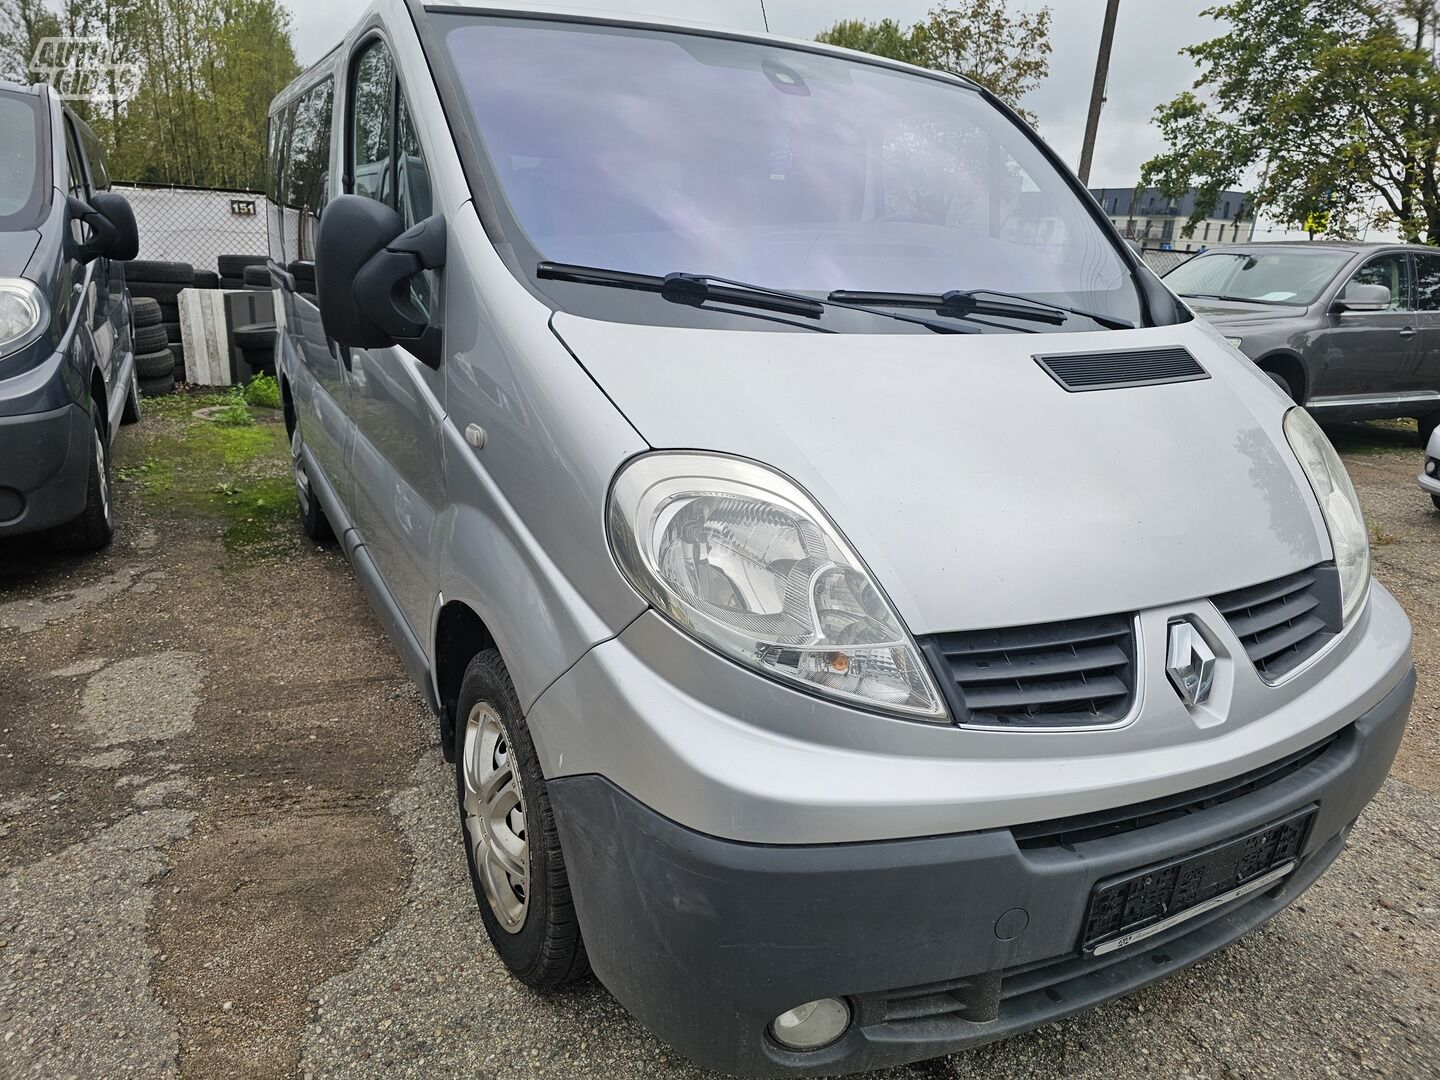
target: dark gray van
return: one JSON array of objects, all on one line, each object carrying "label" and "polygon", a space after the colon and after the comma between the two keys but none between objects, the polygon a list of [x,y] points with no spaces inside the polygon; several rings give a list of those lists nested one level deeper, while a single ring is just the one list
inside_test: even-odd
[{"label": "dark gray van", "polygon": [[52,529],[58,547],[93,551],[108,545],[113,529],[109,451],[119,424],[140,419],[129,301],[121,262],[137,255],[138,235],[133,213],[124,197],[112,192],[99,141],[48,86],[25,87],[0,82],[0,538]]}]

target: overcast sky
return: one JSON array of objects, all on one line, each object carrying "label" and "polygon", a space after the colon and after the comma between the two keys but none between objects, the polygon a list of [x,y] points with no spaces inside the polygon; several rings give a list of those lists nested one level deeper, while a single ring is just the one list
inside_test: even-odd
[{"label": "overcast sky", "polygon": [[[1197,73],[1191,60],[1178,54],[1183,46],[1213,37],[1220,24],[1199,14],[1214,0],[1164,0],[1163,4],[1133,0],[1122,0],[1107,94],[1091,177],[1094,186],[1128,186],[1136,182],[1140,165],[1162,148],[1151,121],[1155,107],[1192,85]],[[1041,134],[1074,168],[1079,154],[1106,0],[1051,0],[1052,23],[1049,77],[1024,102],[1038,118]],[[907,25],[921,19],[936,0],[764,0],[772,32],[792,37],[811,38],[840,19],[889,17]],[[286,0],[293,13],[297,48],[302,63],[310,63],[334,45],[353,19],[352,9],[308,0]],[[664,10],[758,6],[759,0],[612,0],[595,6]],[[1012,10],[1033,10],[1046,5],[1038,0],[1010,0]],[[560,0],[581,6],[587,0]]]}]

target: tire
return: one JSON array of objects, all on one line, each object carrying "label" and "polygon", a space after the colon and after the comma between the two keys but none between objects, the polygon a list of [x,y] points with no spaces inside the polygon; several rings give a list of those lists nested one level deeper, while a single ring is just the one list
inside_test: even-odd
[{"label": "tire", "polygon": [[263,265],[252,265],[245,268],[243,274],[243,280],[246,287],[272,289],[272,279],[268,268]]},{"label": "tire", "polygon": [[218,274],[212,271],[208,271],[196,270],[194,277],[194,286],[200,289],[213,290],[220,288],[220,278]]},{"label": "tire", "polygon": [[[472,886],[488,935],[500,959],[523,984],[540,991],[554,990],[590,972],[543,775],[512,684],[498,652],[490,649],[471,659],[458,696],[455,730],[457,806]],[[500,861],[485,854],[497,851],[508,852],[510,864],[524,869],[518,874],[499,869]],[[488,803],[479,793],[482,787],[495,792]],[[525,853],[517,858],[513,847],[523,840]],[[489,837],[504,836],[509,843],[497,844]],[[482,863],[477,866],[476,851],[482,851]]]},{"label": "tire", "polygon": [[132,314],[133,324],[137,329],[145,327],[160,325],[162,321],[162,313],[157,302],[147,297],[139,296],[132,296]]},{"label": "tire", "polygon": [[136,368],[139,378],[143,381],[151,381],[172,374],[175,363],[173,353],[167,348],[163,347],[157,351],[136,354]]},{"label": "tire", "polygon": [[319,544],[335,540],[333,530],[315,494],[300,452],[303,442],[298,425],[291,436],[292,474],[295,485],[301,527],[306,536]]},{"label": "tire", "polygon": [[1417,418],[1418,437],[1419,445],[1423,448],[1427,447],[1430,439],[1440,422],[1440,413],[1433,413],[1426,416]]},{"label": "tire", "polygon": [[1431,497],[1433,503],[1437,510],[1440,510],[1440,495],[1432,494]]},{"label": "tire", "polygon": [[176,386],[173,371],[164,376],[153,379],[141,379],[139,385],[141,394],[145,397],[153,397],[166,396],[174,393]]},{"label": "tire", "polygon": [[132,369],[132,374],[121,419],[122,425],[131,425],[139,422],[142,418],[142,411],[137,368]]},{"label": "tire", "polygon": [[111,479],[110,456],[99,403],[91,402],[92,437],[85,509],[76,519],[57,528],[53,534],[54,545],[62,551],[89,552],[98,551],[108,546],[113,536],[113,513],[111,501]]},{"label": "tire", "polygon": [[244,289],[246,286],[243,278],[237,277],[221,277],[219,286],[222,290],[231,291]]},{"label": "tire", "polygon": [[220,254],[217,260],[217,268],[221,278],[242,279],[246,267],[259,265],[263,266],[267,260],[267,256],[259,255]]},{"label": "tire", "polygon": [[272,328],[239,328],[234,331],[233,335],[236,346],[247,353],[252,350],[273,350],[277,332]]},{"label": "tire", "polygon": [[132,294],[153,299],[165,305],[178,308],[178,297],[181,292],[195,287],[192,282],[178,283],[162,283],[143,281],[130,281],[129,286]]},{"label": "tire", "polygon": [[1292,402],[1299,402],[1294,390],[1285,376],[1273,371],[1265,370],[1264,374],[1269,377]]},{"label": "tire", "polygon": [[188,263],[171,261],[154,261],[134,260],[125,264],[126,280],[130,283],[160,283],[182,285],[189,285],[193,283],[196,273],[194,266]]},{"label": "tire", "polygon": [[136,328],[134,339],[134,348],[137,353],[149,353],[165,348],[169,342],[166,331],[162,325],[150,325]]}]

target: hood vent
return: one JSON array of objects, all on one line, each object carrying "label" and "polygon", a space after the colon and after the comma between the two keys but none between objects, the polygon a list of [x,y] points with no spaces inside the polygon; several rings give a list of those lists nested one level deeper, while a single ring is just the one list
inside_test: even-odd
[{"label": "hood vent", "polygon": [[1037,355],[1033,358],[1061,387],[1070,392],[1084,392],[1159,385],[1208,379],[1209,375],[1186,348],[1176,347],[1064,354]]}]

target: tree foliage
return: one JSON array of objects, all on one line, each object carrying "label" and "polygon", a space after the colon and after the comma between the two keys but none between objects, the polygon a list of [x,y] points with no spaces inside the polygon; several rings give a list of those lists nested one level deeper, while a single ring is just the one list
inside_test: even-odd
[{"label": "tree foliage", "polygon": [[1187,91],[1158,109],[1155,116],[1167,149],[1144,166],[1141,180],[1176,198],[1192,185],[1199,190],[1191,232],[1221,192],[1258,172],[1255,206],[1290,224],[1327,219],[1327,231],[1345,237],[1371,227],[1396,229],[1407,239],[1440,243],[1440,74],[1435,61],[1437,6],[1435,0],[1234,0],[1206,12],[1229,27],[1227,33],[1185,50],[1201,67],[1196,93]]},{"label": "tree foliage", "polygon": [[888,18],[872,23],[859,20],[842,21],[818,36],[817,40],[957,74],[980,83],[1033,122],[1034,118],[1019,107],[1023,97],[1047,76],[1050,52],[1050,9],[1011,14],[1005,0],[967,0],[939,4],[924,20],[907,29]]},{"label": "tree foliage", "polygon": [[270,99],[298,73],[287,13],[276,0],[64,0],[53,13],[41,0],[0,0],[0,59],[11,76],[29,82],[37,76],[27,69],[38,37],[57,36],[107,39],[115,58],[139,68],[133,94],[127,97],[120,80],[111,79],[109,101],[72,101],[73,109],[92,126],[107,147],[112,175],[123,180],[223,188],[263,187],[266,120]]}]

